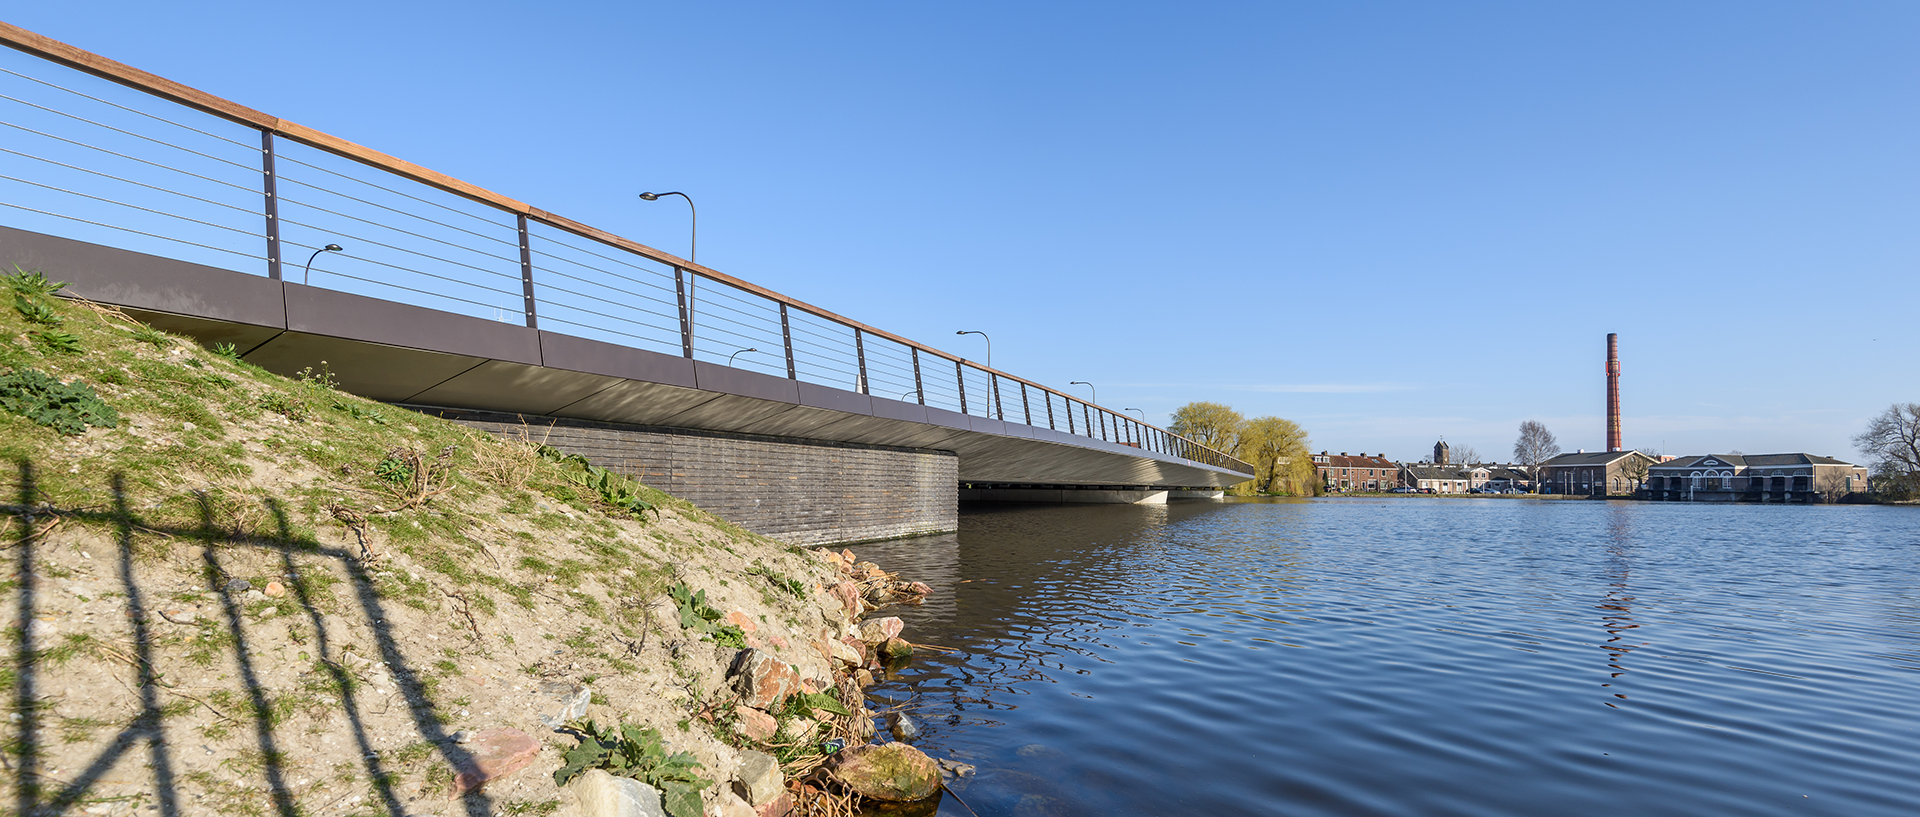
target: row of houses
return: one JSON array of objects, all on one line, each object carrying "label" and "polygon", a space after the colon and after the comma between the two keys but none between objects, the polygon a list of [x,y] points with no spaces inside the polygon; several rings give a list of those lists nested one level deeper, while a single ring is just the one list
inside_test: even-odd
[{"label": "row of houses", "polygon": [[1469,493],[1488,489],[1588,496],[1629,496],[1658,501],[1829,502],[1849,494],[1869,491],[1867,468],[1831,458],[1802,453],[1755,455],[1731,454],[1656,458],[1639,451],[1577,452],[1558,455],[1539,466],[1537,481],[1524,466],[1513,464],[1454,464],[1446,462],[1448,451],[1443,443],[1436,445],[1434,463],[1392,462],[1381,455],[1317,454],[1312,458],[1324,486],[1330,491],[1384,491],[1405,487],[1433,493]]}]

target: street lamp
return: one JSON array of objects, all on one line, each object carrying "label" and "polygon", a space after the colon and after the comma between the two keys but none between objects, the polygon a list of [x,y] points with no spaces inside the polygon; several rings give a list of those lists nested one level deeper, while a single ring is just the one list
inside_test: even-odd
[{"label": "street lamp", "polygon": [[[688,261],[697,263],[697,211],[690,197],[681,192],[675,191],[664,193],[643,192],[638,196],[647,201],[656,201],[663,196],[679,196],[687,201],[690,212],[690,243]],[[687,276],[687,326],[689,342],[691,342],[695,309],[697,276]]]},{"label": "street lamp", "polygon": [[738,350],[730,355],[727,366],[732,367],[735,359],[739,354],[748,353],[756,353],[760,351],[756,348],[747,348]]},{"label": "street lamp", "polygon": [[1127,408],[1123,411],[1129,411],[1140,412],[1140,417],[1144,423],[1147,422],[1143,410],[1138,408]]},{"label": "street lamp", "polygon": [[658,193],[644,192],[638,195],[642,199],[648,201],[655,201],[664,196],[679,196],[686,200],[689,206],[691,219],[690,232],[690,244],[688,260],[697,263],[697,212],[691,198],[680,192]]},{"label": "street lamp", "polygon": [[330,243],[314,252],[310,257],[303,272],[303,285],[308,283],[311,266],[317,255],[323,252],[342,252],[343,248],[339,245]]},{"label": "street lamp", "polygon": [[1093,396],[1091,403],[1098,406],[1097,394],[1097,390],[1092,383],[1084,381],[1071,381],[1069,385],[1087,385],[1092,392]]},{"label": "street lamp", "polygon": [[991,341],[989,336],[985,333],[980,331],[966,330],[956,331],[956,335],[965,335],[974,334],[982,336],[987,342],[987,368],[992,369],[991,356]]}]

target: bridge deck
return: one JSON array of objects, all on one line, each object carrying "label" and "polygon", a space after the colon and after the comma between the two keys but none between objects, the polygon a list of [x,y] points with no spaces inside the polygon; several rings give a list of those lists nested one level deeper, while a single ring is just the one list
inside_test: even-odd
[{"label": "bridge deck", "polygon": [[960,481],[1121,486],[1218,487],[1249,479],[1252,475],[1127,445],[1023,423],[988,418],[541,330],[251,275],[0,226],[0,265],[42,270],[71,283],[70,294],[122,308],[161,328],[188,334],[208,344],[232,343],[248,361],[285,376],[325,363],[344,390],[388,402],[556,416],[591,420],[955,451]]}]

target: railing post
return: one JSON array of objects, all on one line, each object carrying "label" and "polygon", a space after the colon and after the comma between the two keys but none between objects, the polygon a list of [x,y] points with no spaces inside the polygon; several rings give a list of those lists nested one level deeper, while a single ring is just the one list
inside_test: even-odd
[{"label": "railing post", "polygon": [[678,304],[683,352],[683,356],[690,359],[694,357],[691,323],[688,308],[686,273],[682,268],[675,266],[676,291]]},{"label": "railing post", "polygon": [[1069,398],[1063,398],[1065,412],[1069,425],[1069,434],[1078,434],[1075,425],[1072,409],[1073,401]]},{"label": "railing post", "polygon": [[863,331],[855,327],[854,333],[858,371],[857,393],[870,394],[866,361],[864,353]]},{"label": "railing post", "polygon": [[783,344],[787,375],[789,379],[797,379],[797,374],[787,304],[782,301],[779,306]]},{"label": "railing post", "polygon": [[277,281],[282,280],[281,246],[277,202],[277,193],[273,131],[262,130],[262,165],[264,189],[264,210],[269,278]]},{"label": "railing post", "polygon": [[998,376],[993,374],[989,373],[991,391],[994,410],[997,419],[1004,422],[1004,408],[1001,399],[1000,390],[998,386]]},{"label": "railing post", "polygon": [[1027,387],[1026,383],[1022,382],[1020,386],[1022,407],[1026,425],[1032,426],[1033,422]]},{"label": "railing post", "polygon": [[916,397],[919,404],[925,406],[926,402],[921,370],[919,351],[917,347],[911,350]]},{"label": "railing post", "polygon": [[524,298],[524,317],[527,328],[537,330],[536,305],[528,217],[524,214],[517,214],[517,225],[520,248],[521,270]]},{"label": "railing post", "polygon": [[963,415],[967,413],[967,406],[963,367],[961,363],[957,361],[955,363],[959,397],[960,411]]},{"label": "railing post", "polygon": [[1051,403],[1051,392],[1043,393],[1043,398],[1046,402],[1046,409],[1048,424],[1050,430],[1057,430],[1053,409]]}]

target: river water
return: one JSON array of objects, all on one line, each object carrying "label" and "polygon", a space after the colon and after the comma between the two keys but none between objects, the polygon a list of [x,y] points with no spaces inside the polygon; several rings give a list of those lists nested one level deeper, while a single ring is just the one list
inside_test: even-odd
[{"label": "river water", "polygon": [[926,651],[872,690],[875,698],[909,704],[923,731],[920,748],[978,766],[938,807],[948,815],[1271,815],[1920,815],[1920,508],[1753,506],[1394,497],[1172,503],[1167,506],[983,506],[964,509],[958,534],[853,547],[857,556],[935,587],[924,607],[888,609],[907,621],[906,638],[957,652]]}]

